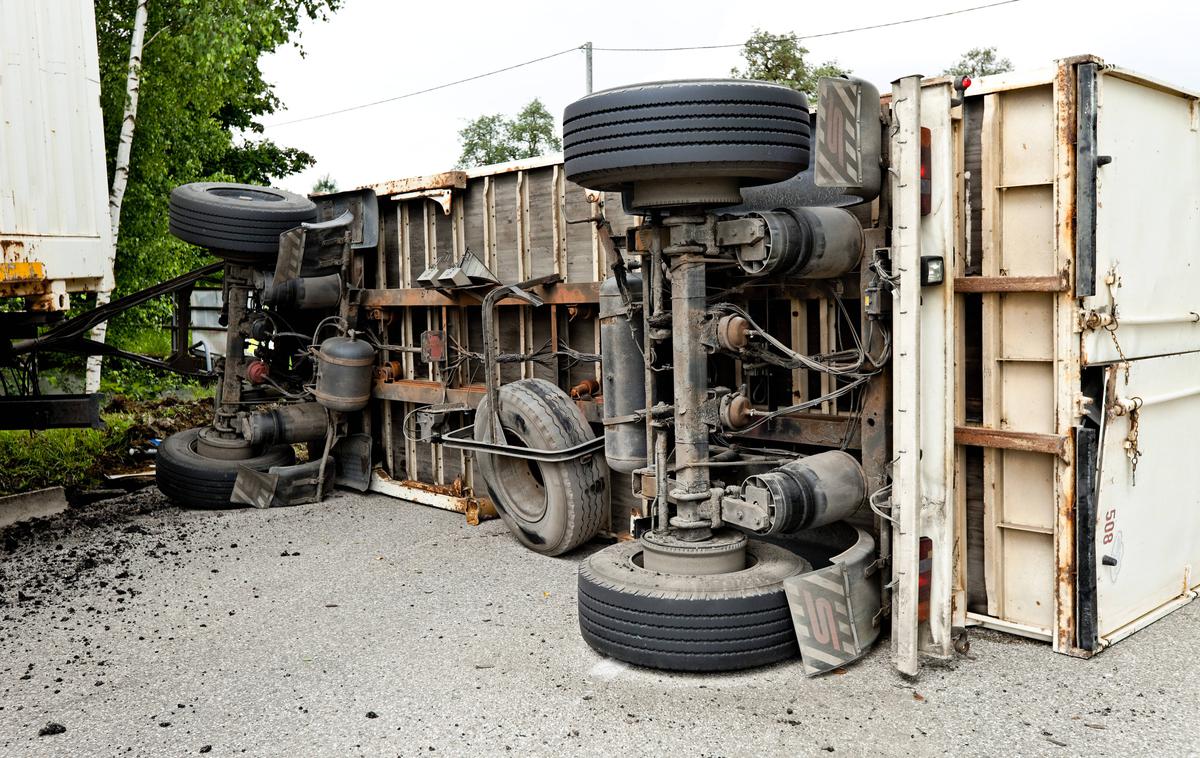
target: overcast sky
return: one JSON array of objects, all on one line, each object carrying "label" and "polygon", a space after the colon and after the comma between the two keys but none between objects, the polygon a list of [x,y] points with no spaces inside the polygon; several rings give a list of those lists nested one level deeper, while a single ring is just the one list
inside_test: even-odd
[{"label": "overcast sky", "polygon": [[[302,26],[304,57],[290,47],[265,59],[263,71],[288,109],[267,119],[267,135],[282,144],[309,150],[319,161],[311,170],[278,182],[286,188],[308,193],[318,176],[330,173],[341,189],[452,168],[459,153],[457,133],[470,119],[485,113],[512,113],[537,96],[559,120],[564,106],[585,93],[584,55],[578,51],[484,79],[348,113],[291,124],[281,122],[400,95],[592,42],[597,47],[659,47],[740,43],[757,27],[775,33],[816,34],[984,5],[995,0],[780,2],[741,0],[666,2],[612,0],[606,3],[550,2],[401,2],[397,0],[344,0],[344,7],[325,23]],[[900,26],[807,40],[811,62],[833,60],[885,90],[890,81],[905,74],[937,75],[969,47],[995,46],[1021,70],[1046,66],[1056,57],[1093,52],[1113,64],[1200,91],[1200,3],[1193,0],[1021,0],[1007,5]],[[594,52],[594,89],[662,79],[725,76],[741,61],[738,48],[652,53]]]}]

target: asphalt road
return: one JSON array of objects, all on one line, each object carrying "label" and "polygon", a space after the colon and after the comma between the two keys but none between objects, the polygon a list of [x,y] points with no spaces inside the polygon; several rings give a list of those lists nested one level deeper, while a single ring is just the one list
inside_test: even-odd
[{"label": "asphalt road", "polygon": [[[560,559],[539,558],[517,547],[497,520],[472,528],[460,516],[375,496],[338,495],[326,504],[271,511],[187,512],[168,506],[153,491],[3,533],[0,569],[0,756],[177,755],[555,755],[976,755],[1185,754],[1200,751],[1200,604],[1193,604],[1087,662],[1053,654],[1047,645],[993,633],[974,633],[970,658],[926,669],[917,681],[906,680],[890,669],[886,643],[843,674],[805,680],[798,662],[732,675],[676,675],[628,667],[593,653],[576,633],[574,581],[579,554]],[[38,736],[51,722],[66,730]]]}]

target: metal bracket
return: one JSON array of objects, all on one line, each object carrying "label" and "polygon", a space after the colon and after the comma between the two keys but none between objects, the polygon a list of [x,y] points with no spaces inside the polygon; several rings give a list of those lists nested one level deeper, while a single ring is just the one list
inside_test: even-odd
[{"label": "metal bracket", "polygon": [[545,462],[561,462],[582,458],[603,448],[604,437],[596,437],[574,446],[560,450],[551,450],[520,447],[497,443],[479,441],[469,437],[457,436],[462,433],[473,431],[475,425],[470,425],[443,435],[434,435],[430,441],[448,448],[468,450],[478,453]]},{"label": "metal bracket", "polygon": [[485,386],[490,408],[490,418],[484,420],[488,425],[489,438],[494,439],[504,439],[503,431],[499,419],[499,363],[498,359],[499,349],[495,310],[499,302],[506,297],[513,297],[521,300],[534,307],[543,305],[544,301],[528,290],[535,286],[558,283],[563,279],[558,273],[517,283],[494,288],[484,297],[482,305],[482,329],[485,341],[484,362]]}]

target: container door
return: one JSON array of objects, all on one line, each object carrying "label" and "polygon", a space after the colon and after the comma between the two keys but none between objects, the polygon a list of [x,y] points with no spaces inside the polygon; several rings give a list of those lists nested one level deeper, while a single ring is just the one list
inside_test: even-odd
[{"label": "container door", "polygon": [[1078,236],[1077,292],[1092,320],[1083,337],[1084,363],[1099,364],[1200,349],[1200,228],[1200,99],[1135,77],[1131,74],[1092,63],[1079,66]]},{"label": "container door", "polygon": [[1078,66],[1077,215],[1076,293],[1082,300],[1082,373],[1100,378],[1099,403],[1094,478],[1078,484],[1084,494],[1090,485],[1093,499],[1080,498],[1078,521],[1078,646],[1095,651],[1143,627],[1196,595],[1200,553],[1200,468],[1195,465],[1195,432],[1200,419],[1200,267],[1195,258],[1200,246],[1200,99],[1118,69],[1088,63]]},{"label": "container door", "polygon": [[1096,588],[1095,623],[1097,649],[1120,639],[1195,597],[1200,583],[1200,466],[1196,465],[1195,429],[1200,421],[1200,352],[1134,361],[1106,368],[1105,425],[1101,437],[1092,544]]}]

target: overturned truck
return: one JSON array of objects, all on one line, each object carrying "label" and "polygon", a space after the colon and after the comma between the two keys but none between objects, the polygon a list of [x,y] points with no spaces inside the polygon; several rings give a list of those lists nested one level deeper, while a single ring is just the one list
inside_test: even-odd
[{"label": "overturned truck", "polygon": [[[227,352],[213,425],[168,439],[159,460],[159,487],[186,505],[281,505],[319,500],[335,482],[484,518],[494,512],[530,551],[559,556],[602,534],[617,541],[580,563],[579,626],[589,645],[620,660],[668,669],[725,671],[801,656],[811,674],[859,657],[889,624],[897,668],[915,674],[923,656],[951,657],[977,624],[1050,641],[1057,651],[1087,657],[1195,597],[1200,549],[1199,482],[1184,441],[1200,416],[1196,251],[1200,248],[1200,141],[1197,96],[1081,56],[1028,75],[969,80],[901,78],[885,96],[860,79],[822,79],[815,117],[803,93],[762,82],[703,80],[634,85],[589,95],[566,108],[563,156],[401,180],[308,200],[260,187],[182,187],[172,201],[172,229],[226,259]],[[295,463],[293,444],[308,443],[308,461]]]}]

